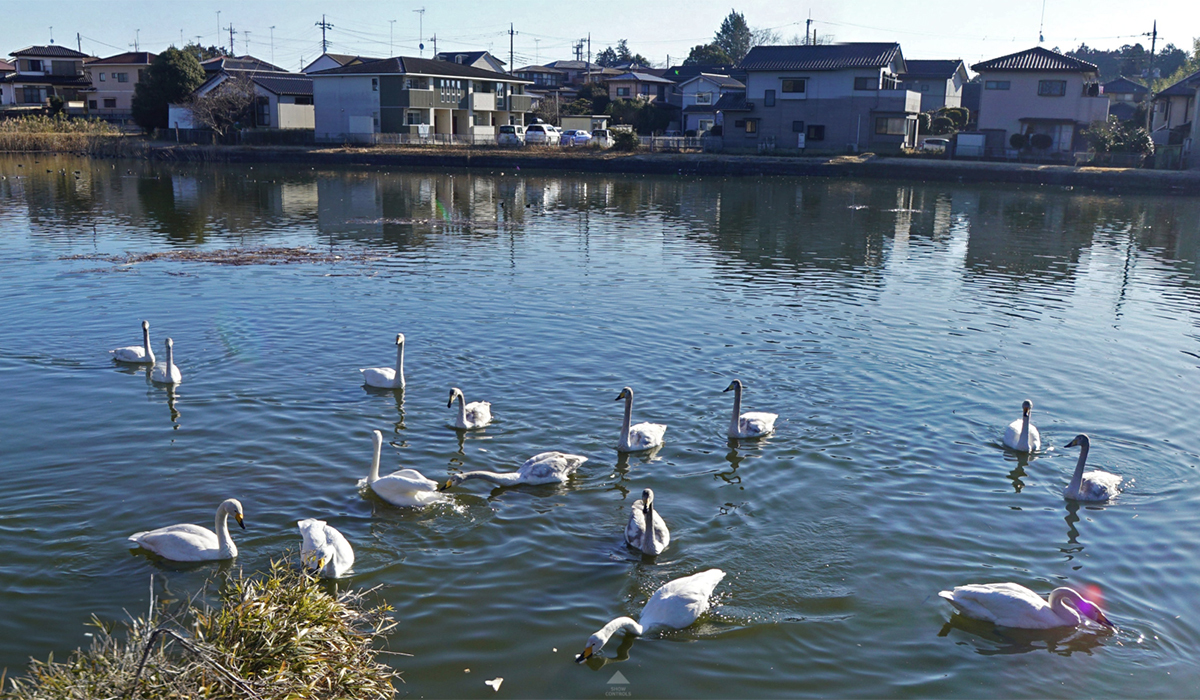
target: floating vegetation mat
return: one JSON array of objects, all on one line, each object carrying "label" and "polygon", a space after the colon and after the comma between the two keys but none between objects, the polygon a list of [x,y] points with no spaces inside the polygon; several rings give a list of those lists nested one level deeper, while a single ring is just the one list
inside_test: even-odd
[{"label": "floating vegetation mat", "polygon": [[267,265],[313,263],[331,263],[349,261],[366,261],[384,259],[386,255],[347,252],[339,253],[320,251],[305,247],[291,248],[239,248],[212,250],[173,250],[149,253],[101,254],[87,254],[64,256],[60,260],[80,260],[103,261],[118,265],[131,265],[148,262],[198,262],[231,265]]}]

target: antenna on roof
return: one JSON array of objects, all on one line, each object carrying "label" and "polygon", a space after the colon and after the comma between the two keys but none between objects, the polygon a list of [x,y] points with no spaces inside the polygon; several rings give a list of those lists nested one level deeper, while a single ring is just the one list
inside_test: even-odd
[{"label": "antenna on roof", "polygon": [[1039,44],[1044,43],[1044,18],[1045,12],[1046,0],[1043,1],[1040,24],[1039,27]]},{"label": "antenna on roof", "polygon": [[54,43],[53,32],[53,28],[52,24],[49,28],[50,32],[50,44],[53,45]]}]

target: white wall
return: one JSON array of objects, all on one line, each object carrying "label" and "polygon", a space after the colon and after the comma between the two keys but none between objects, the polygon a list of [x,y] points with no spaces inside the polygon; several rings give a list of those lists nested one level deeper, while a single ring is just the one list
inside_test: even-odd
[{"label": "white wall", "polygon": [[301,105],[285,103],[279,103],[277,107],[278,111],[278,128],[285,129],[291,128],[298,129],[313,129],[315,125],[314,105]]},{"label": "white wall", "polygon": [[[847,70],[830,71],[790,71],[750,72],[747,81],[747,100],[762,101],[765,90],[772,89],[776,91],[776,99],[826,99],[869,95],[871,91],[854,91],[855,78],[862,77],[872,78],[878,81],[883,73],[882,69]],[[806,93],[782,93],[781,84],[784,78],[807,78]]]},{"label": "white wall", "polygon": [[[984,84],[981,95],[978,123],[980,129],[1004,129],[1008,135],[1022,132],[1021,118],[1068,119],[1086,124],[1107,119],[1109,102],[1106,96],[1090,97],[1083,96],[1084,75],[1076,72],[1042,72],[989,71],[981,74]],[[1041,96],[1037,94],[1040,80],[1066,80],[1066,92],[1064,96]],[[987,81],[1009,81],[1009,90],[989,90],[986,86]]]},{"label": "white wall", "polygon": [[315,137],[317,141],[339,141],[355,131],[351,129],[351,117],[357,117],[355,128],[362,129],[361,117],[372,120],[380,114],[379,92],[372,90],[371,76],[325,76],[313,75]]},{"label": "white wall", "polygon": [[185,106],[176,104],[169,104],[168,128],[172,128],[189,129],[194,128],[193,123],[193,116],[191,110]]}]

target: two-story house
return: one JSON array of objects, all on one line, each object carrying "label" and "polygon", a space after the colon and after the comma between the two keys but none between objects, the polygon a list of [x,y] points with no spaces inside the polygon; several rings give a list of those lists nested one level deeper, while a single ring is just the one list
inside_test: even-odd
[{"label": "two-story house", "polygon": [[506,63],[493,55],[488,51],[447,51],[438,53],[434,56],[434,60],[447,61],[500,73],[506,73]]},{"label": "two-story house", "polygon": [[524,114],[530,109],[530,98],[523,93],[528,82],[507,74],[451,62],[411,57],[394,57],[377,61],[354,64],[312,73],[315,114],[316,140],[326,142],[371,142],[377,140],[376,134],[409,134],[457,136],[472,140],[493,139],[499,125],[524,123]]},{"label": "two-story house", "polygon": [[90,83],[83,70],[84,62],[92,58],[87,54],[58,45],[31,46],[11,54],[16,70],[0,79],[4,86],[3,95],[5,104],[24,106],[44,106],[51,97],[58,97],[67,102],[69,107],[82,110],[84,106],[82,95],[90,88]]},{"label": "two-story house", "polygon": [[4,83],[4,78],[10,74],[15,73],[16,69],[15,65],[4,60],[0,60],[0,106],[10,103],[5,100],[5,91],[12,89]]},{"label": "two-story house", "polygon": [[323,70],[340,67],[354,63],[360,63],[368,61],[382,60],[377,57],[366,57],[354,55],[326,53],[323,53],[301,70],[302,73],[307,74]]},{"label": "two-story house", "polygon": [[753,47],[738,67],[747,73],[745,100],[731,92],[718,106],[723,115],[723,135],[725,146],[733,148],[773,148],[824,151],[894,150],[915,145],[921,94],[899,88],[899,76],[906,72],[905,60],[898,42]]},{"label": "two-story house", "polygon": [[575,60],[559,60],[544,64],[546,67],[561,71],[565,76],[565,84],[577,86],[581,86],[588,82],[601,83],[610,78],[620,75],[626,71],[616,69],[585,61]]},{"label": "two-story house", "polygon": [[638,99],[648,102],[666,102],[668,94],[675,86],[674,81],[647,73],[639,72],[626,72],[607,79],[606,83],[609,99],[613,100],[620,99],[633,100]]},{"label": "two-story house", "polygon": [[745,86],[742,82],[725,75],[702,73],[677,85],[682,107],[683,122],[682,126],[685,132],[693,132],[697,135],[703,135],[719,122],[716,106],[723,95],[733,92],[745,92]]},{"label": "two-story house", "polygon": [[531,82],[530,89],[539,89],[546,90],[560,88],[566,84],[567,74],[563,71],[539,65],[531,65],[516,69],[514,73],[518,78]]},{"label": "two-story house", "polygon": [[1012,134],[1046,134],[1052,138],[1049,153],[1063,153],[1084,148],[1081,131],[1092,123],[1107,121],[1109,101],[1100,91],[1097,65],[1040,47],[1034,48],[974,64],[971,69],[978,73],[983,86],[978,117],[978,129],[987,135],[985,147],[989,154],[1005,153],[1010,148]]},{"label": "two-story house", "polygon": [[1149,96],[1149,87],[1123,76],[1103,84],[1102,91],[1110,103],[1109,114],[1123,120],[1127,120],[1135,116],[1139,105]]},{"label": "two-story house", "polygon": [[964,62],[958,58],[948,60],[907,60],[907,73],[899,76],[904,88],[921,94],[921,112],[933,111],[946,107],[962,107],[963,86],[970,80]]},{"label": "two-story house", "polygon": [[157,54],[146,52],[127,52],[120,54],[91,61],[84,65],[84,70],[91,83],[91,91],[86,95],[89,115],[99,117],[108,121],[121,122],[132,119],[132,100],[136,86],[141,79],[144,71],[155,58]]},{"label": "two-story house", "polygon": [[[221,56],[200,62],[207,79],[189,96],[193,99],[218,91],[232,78],[246,78],[255,92],[253,127],[271,129],[312,129],[314,125],[312,78],[304,73],[291,73],[260,59],[248,55],[239,57]],[[173,104],[169,106],[168,128],[198,128],[187,104]]]},{"label": "two-story house", "polygon": [[1175,145],[1181,143],[1183,139],[1191,130],[1189,125],[1198,121],[1195,117],[1200,106],[1196,102],[1197,96],[1195,86],[1200,83],[1200,70],[1165,88],[1154,95],[1152,103],[1151,136],[1158,145]]}]

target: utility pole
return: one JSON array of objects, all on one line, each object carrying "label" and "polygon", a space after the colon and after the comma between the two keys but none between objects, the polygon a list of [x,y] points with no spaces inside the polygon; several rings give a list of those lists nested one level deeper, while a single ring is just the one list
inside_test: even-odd
[{"label": "utility pole", "polygon": [[591,42],[590,31],[587,37],[587,81],[590,85],[591,81],[591,75],[592,57]]},{"label": "utility pole", "polygon": [[[218,31],[216,37],[216,41],[219,42],[221,37],[221,27],[220,18],[221,10],[216,11],[217,19],[217,25]],[[218,43],[218,49],[220,46]]]},{"label": "utility pole", "polygon": [[397,20],[393,19],[389,21],[389,57],[394,56],[394,25]]},{"label": "utility pole", "polygon": [[249,56],[250,52],[250,40],[251,30],[243,30],[246,52]]},{"label": "utility pole", "polygon": [[50,44],[54,45],[53,31],[53,27],[52,24],[49,28],[50,32]]},{"label": "utility pole", "polygon": [[540,39],[535,38],[535,64],[538,64],[540,61]]},{"label": "utility pole", "polygon": [[321,22],[314,24],[322,29],[322,52],[327,54],[327,48],[326,31],[333,28],[334,26],[326,21],[324,13]]},{"label": "utility pole", "polygon": [[[412,11],[419,14],[419,45],[420,57],[423,57],[423,17],[426,10],[425,6]],[[435,55],[436,53],[436,47],[435,49]]]},{"label": "utility pole", "polygon": [[232,56],[236,53],[236,49],[234,41],[234,36],[237,32],[232,24],[228,28],[230,35],[230,55]]},{"label": "utility pole", "polygon": [[805,43],[810,45],[810,37],[812,34],[811,26],[812,24],[811,13],[809,17],[806,21],[806,30]]},{"label": "utility pole", "polygon": [[514,24],[510,23],[510,29],[509,33],[510,37],[510,50],[509,73],[511,74],[513,70],[514,50],[513,51],[514,43],[514,38],[516,33],[514,30],[513,25]]},{"label": "utility pole", "polygon": [[437,53],[437,38],[435,33],[431,38],[431,42],[433,47],[433,52],[436,57]]},{"label": "utility pole", "polygon": [[181,27],[180,32],[180,40],[181,38],[180,45],[181,49],[184,45],[184,41],[183,30]]},{"label": "utility pole", "polygon": [[270,31],[270,37],[271,47],[270,52],[271,58],[271,62],[274,63],[274,58],[273,35],[273,31],[275,27],[274,25],[269,27]]},{"label": "utility pole", "polygon": [[79,33],[78,32],[76,36],[77,40],[77,50],[81,53],[82,53],[81,42],[81,37]]}]

